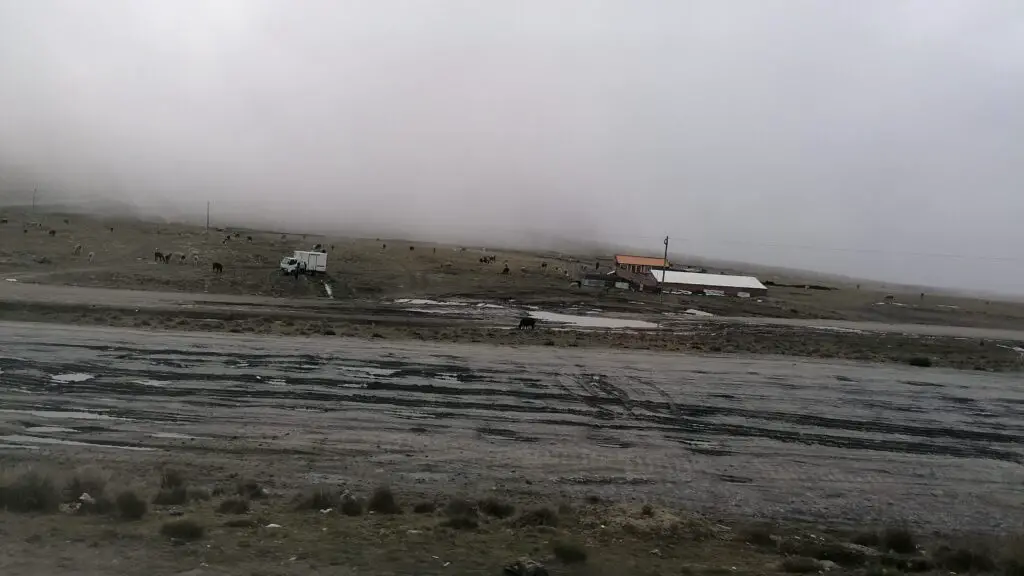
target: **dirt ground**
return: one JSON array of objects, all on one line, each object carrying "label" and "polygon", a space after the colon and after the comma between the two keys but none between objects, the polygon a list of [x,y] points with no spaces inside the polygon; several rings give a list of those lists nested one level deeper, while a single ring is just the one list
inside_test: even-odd
[{"label": "dirt ground", "polygon": [[[748,299],[669,295],[663,296],[617,291],[604,292],[570,287],[570,280],[597,264],[610,271],[612,254],[525,253],[478,246],[446,246],[407,240],[347,238],[222,228],[205,231],[202,227],[68,214],[37,213],[34,217],[24,210],[3,209],[0,215],[8,223],[0,225],[0,276],[26,282],[133,289],[302,298],[322,297],[321,282],[282,276],[276,267],[282,256],[323,243],[329,253],[328,272],[337,298],[371,301],[389,298],[470,298],[493,301],[515,300],[519,304],[554,309],[570,306],[599,307],[606,311],[653,312],[698,309],[720,316],[806,318],[1024,329],[1024,303],[966,298],[936,292],[923,295],[878,288],[876,284],[855,285],[835,283],[822,290],[778,286],[807,286],[806,279],[777,275],[761,276],[762,281],[775,283],[767,297]],[[154,250],[176,255],[171,265],[154,262]],[[212,273],[212,262],[224,264],[223,276]],[[485,255],[495,255],[495,263],[483,264],[478,261]],[[512,273],[506,276],[499,273],[506,261]],[[191,254],[199,255],[199,266],[192,266]],[[72,254],[77,245],[82,245],[81,255]]]}]

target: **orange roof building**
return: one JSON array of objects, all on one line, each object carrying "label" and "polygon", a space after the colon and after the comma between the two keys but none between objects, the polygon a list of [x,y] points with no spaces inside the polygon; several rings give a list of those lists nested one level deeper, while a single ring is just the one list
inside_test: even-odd
[{"label": "orange roof building", "polygon": [[615,261],[616,267],[622,269],[641,274],[645,274],[653,269],[661,269],[670,267],[669,262],[662,258],[656,258],[639,256],[623,255],[615,255]]}]

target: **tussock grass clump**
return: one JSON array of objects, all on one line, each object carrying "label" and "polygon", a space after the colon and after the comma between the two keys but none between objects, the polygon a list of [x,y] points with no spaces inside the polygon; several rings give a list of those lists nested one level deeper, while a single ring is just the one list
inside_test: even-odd
[{"label": "tussock grass clump", "polygon": [[161,470],[160,481],[160,489],[168,489],[185,488],[187,483],[186,477],[183,471],[173,468],[165,468]]},{"label": "tussock grass clump", "polygon": [[784,572],[791,573],[802,574],[816,572],[820,570],[820,564],[816,559],[806,557],[792,556],[784,559],[781,564],[781,568]]},{"label": "tussock grass clump", "polygon": [[516,520],[517,525],[523,527],[535,527],[539,526],[554,527],[558,527],[559,518],[557,513],[550,508],[545,506],[526,511],[519,516]]},{"label": "tussock grass clump", "polygon": [[947,546],[943,546],[936,550],[933,556],[937,565],[942,568],[958,573],[979,572],[993,572],[996,568],[996,562],[986,551],[963,548],[954,549]]},{"label": "tussock grass clump", "polygon": [[380,486],[373,491],[368,503],[368,509],[372,512],[382,514],[398,514],[402,513],[401,507],[397,504],[392,491],[389,486]]},{"label": "tussock grass clump", "polygon": [[476,529],[479,525],[477,508],[470,502],[462,498],[453,498],[445,507],[443,512],[446,517],[441,523],[442,526],[459,530],[469,530]]},{"label": "tussock grass clump", "polygon": [[920,356],[918,357],[913,357],[908,360],[908,364],[912,366],[921,367],[932,367],[932,360],[927,357]]},{"label": "tussock grass clump", "polygon": [[18,471],[0,474],[0,508],[14,512],[31,512],[50,513],[55,512],[59,509],[61,502],[61,492],[55,479],[49,473],[34,469]]},{"label": "tussock grass clump", "polygon": [[197,540],[202,538],[205,533],[204,527],[196,521],[189,519],[179,519],[166,522],[160,527],[160,533],[167,537],[182,540]]},{"label": "tussock grass clump", "polygon": [[742,541],[753,545],[769,547],[776,545],[772,537],[772,526],[767,523],[759,523],[741,528],[738,532],[738,535]]},{"label": "tussock grass clump", "polygon": [[119,517],[125,520],[140,520],[148,511],[148,506],[145,500],[139,496],[133,490],[125,490],[119,493],[115,501],[116,507]]},{"label": "tussock grass clump", "polygon": [[502,519],[511,517],[515,512],[515,506],[509,503],[502,501],[496,497],[491,496],[483,499],[478,502],[479,511],[484,514],[492,517]]},{"label": "tussock grass clump", "polygon": [[917,547],[915,537],[909,528],[905,526],[897,526],[886,528],[881,535],[881,543],[884,550],[895,552],[901,554],[911,554],[917,552]]},{"label": "tussock grass clump", "polygon": [[157,492],[153,499],[153,504],[160,506],[185,505],[188,501],[188,490],[183,486],[171,488],[163,488]]},{"label": "tussock grass clump", "polygon": [[93,497],[98,498],[105,493],[111,474],[100,469],[94,466],[85,466],[75,470],[65,484],[64,495],[65,501],[77,501],[83,494],[87,494]]},{"label": "tussock grass clump", "polygon": [[321,510],[331,508],[339,508],[341,505],[341,495],[335,487],[318,485],[312,487],[299,496],[296,503],[296,508],[300,510]]},{"label": "tussock grass clump", "polygon": [[217,511],[220,514],[244,514],[248,512],[250,508],[249,501],[242,498],[236,497],[223,500],[218,506]]},{"label": "tussock grass clump", "polygon": [[251,479],[245,479],[238,482],[237,489],[237,494],[250,500],[256,500],[266,498],[267,492],[264,488],[258,481]]},{"label": "tussock grass clump", "polygon": [[364,504],[362,500],[353,496],[346,491],[341,497],[340,512],[345,515],[353,517],[360,516],[364,513]]},{"label": "tussock grass clump", "polygon": [[552,550],[557,559],[566,564],[574,564],[586,562],[588,556],[585,547],[575,542],[561,541],[553,543]]}]

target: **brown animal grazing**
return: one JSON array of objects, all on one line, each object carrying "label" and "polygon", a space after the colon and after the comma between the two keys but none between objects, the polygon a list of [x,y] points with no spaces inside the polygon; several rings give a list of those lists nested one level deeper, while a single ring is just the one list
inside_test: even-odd
[{"label": "brown animal grazing", "polygon": [[286,234],[282,234],[281,237],[282,240],[286,239]]},{"label": "brown animal grazing", "polygon": [[246,238],[248,243],[252,243],[253,241],[253,240],[252,236],[247,236]]},{"label": "brown animal grazing", "polygon": [[163,256],[163,261],[165,264],[169,264],[173,255],[173,253],[168,253]]},{"label": "brown animal grazing", "polygon": [[213,272],[218,274],[223,273],[223,266],[221,263],[217,262],[213,262],[212,265],[212,270]]},{"label": "brown animal grazing", "polygon": [[383,245],[382,243],[382,250],[386,250],[387,246],[385,242]]},{"label": "brown animal grazing", "polygon": [[508,275],[510,272],[510,270],[508,266],[506,264],[501,273],[503,275]]},{"label": "brown animal grazing", "polygon": [[88,255],[88,260],[91,264],[92,263],[95,257],[95,253],[94,252],[90,252]]},{"label": "brown animal grazing", "polygon": [[48,233],[49,236],[54,237],[56,233],[56,231],[54,230],[49,230]]},{"label": "brown animal grazing", "polygon": [[194,254],[193,257],[193,266],[198,266],[199,264],[199,258],[198,254]]},{"label": "brown animal grazing", "polygon": [[83,245],[79,244],[74,247],[73,252],[73,256],[80,256],[82,251],[82,246]]},{"label": "brown animal grazing", "polygon": [[536,324],[536,319],[529,317],[525,317],[520,320],[518,327],[519,330],[528,329],[534,329]]},{"label": "brown animal grazing", "polygon": [[154,261],[162,261],[163,259],[163,254],[159,251],[155,251],[154,254]]},{"label": "brown animal grazing", "polygon": [[63,220],[64,224],[68,225],[70,224],[69,219],[65,219]]},{"label": "brown animal grazing", "polygon": [[414,249],[414,246],[410,246],[409,249],[410,251],[414,251],[415,247]]},{"label": "brown animal grazing", "polygon": [[183,265],[184,264],[185,264],[187,259],[186,254],[182,253],[180,256],[179,264]]},{"label": "brown animal grazing", "polygon": [[23,229],[23,233],[26,234],[27,234],[27,229]]},{"label": "brown animal grazing", "polygon": [[114,232],[114,228],[112,227],[110,227],[109,230],[112,234]]},{"label": "brown animal grazing", "polygon": [[546,262],[542,262],[540,266],[542,267],[540,268],[547,268],[547,264],[548,265]]},{"label": "brown animal grazing", "polygon": [[239,238],[240,237],[240,233],[238,232],[234,232],[233,235],[235,238]]}]

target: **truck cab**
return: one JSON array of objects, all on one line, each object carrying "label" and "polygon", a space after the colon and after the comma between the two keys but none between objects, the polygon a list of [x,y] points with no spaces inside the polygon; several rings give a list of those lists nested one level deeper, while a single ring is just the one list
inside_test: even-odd
[{"label": "truck cab", "polygon": [[282,274],[287,275],[294,274],[297,268],[300,273],[305,273],[306,263],[292,256],[287,256],[281,259],[280,267]]}]

